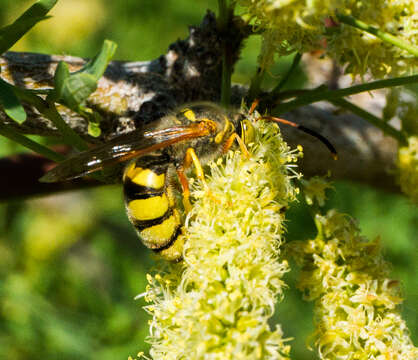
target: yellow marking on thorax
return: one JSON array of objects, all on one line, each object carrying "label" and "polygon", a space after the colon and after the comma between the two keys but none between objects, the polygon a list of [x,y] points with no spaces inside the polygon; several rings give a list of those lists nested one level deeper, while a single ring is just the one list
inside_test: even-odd
[{"label": "yellow marking on thorax", "polygon": [[178,217],[175,213],[160,224],[150,227],[140,231],[140,235],[145,245],[151,249],[160,248],[169,241],[171,237],[175,232],[180,223]]},{"label": "yellow marking on thorax", "polygon": [[144,169],[140,167],[135,167],[134,163],[130,165],[124,174],[124,179],[129,178],[133,182],[138,185],[159,189],[163,187],[165,182],[165,173],[159,175],[150,169]]},{"label": "yellow marking on thorax", "polygon": [[194,112],[190,109],[185,109],[185,112],[184,110],[183,114],[188,120],[192,121],[196,121],[196,117]]},{"label": "yellow marking on thorax", "polygon": [[130,201],[127,206],[128,211],[130,216],[138,220],[148,220],[155,219],[159,217],[164,215],[167,211],[169,207],[169,202],[165,193],[160,196],[153,196],[146,199],[139,199]]}]

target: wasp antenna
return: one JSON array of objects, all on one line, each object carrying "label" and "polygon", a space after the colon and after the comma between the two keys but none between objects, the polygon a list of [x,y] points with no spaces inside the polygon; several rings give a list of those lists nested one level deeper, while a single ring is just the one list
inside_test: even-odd
[{"label": "wasp antenna", "polygon": [[336,150],[335,148],[327,138],[311,129],[303,126],[302,125],[298,125],[297,128],[306,133],[310,135],[315,137],[325,144],[326,146],[330,151],[335,161],[336,160],[338,159],[338,155]]},{"label": "wasp antenna", "polygon": [[322,142],[329,150],[333,156],[334,160],[338,160],[338,155],[336,150],[335,148],[328,139],[319,133],[311,129],[291,121],[275,117],[269,116],[264,116],[260,118],[262,119],[275,122],[285,124],[296,128],[316,138]]}]

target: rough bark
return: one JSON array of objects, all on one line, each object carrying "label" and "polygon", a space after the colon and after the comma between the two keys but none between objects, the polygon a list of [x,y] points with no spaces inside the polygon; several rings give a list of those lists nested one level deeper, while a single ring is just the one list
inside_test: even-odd
[{"label": "rough bark", "polygon": [[[170,46],[167,53],[152,61],[144,62],[129,62],[115,61],[110,64],[98,84],[98,88],[89,98],[87,105],[100,112],[103,118],[101,125],[102,135],[98,140],[88,136],[86,120],[64,107],[58,108],[66,122],[85,138],[94,143],[99,143],[122,133],[129,132],[153,121],[180,104],[199,100],[218,101],[220,92],[221,56],[222,41],[226,39],[238,57],[240,47],[248,32],[240,22],[233,22],[228,34],[219,34],[213,14],[208,13],[199,27],[190,27],[190,36],[185,40],[180,40]],[[329,139],[338,150],[340,160],[334,161],[325,146],[316,139],[292,128],[281,127],[285,137],[291,145],[302,144],[306,154],[299,167],[306,177],[318,174],[325,174],[330,170],[333,179],[353,180],[393,191],[399,191],[390,169],[393,169],[396,157],[396,142],[390,138],[383,136],[382,132],[356,116],[346,113],[337,113],[333,107],[323,104],[314,104],[296,110],[282,116],[318,131]],[[72,72],[83,66],[86,60],[74,57],[10,52],[0,57],[1,77],[5,80],[22,87],[36,89],[51,87],[54,70],[60,60],[68,63]],[[21,133],[60,136],[50,122],[34,110],[26,106],[29,116],[28,120],[21,125],[11,121],[0,109],[0,123],[10,124]],[[374,111],[382,107],[381,94],[362,105]],[[233,102],[239,104],[246,91],[245,87],[237,85],[233,90]],[[8,172],[9,184],[14,176]],[[1,174],[5,174],[4,169],[0,169]]]}]

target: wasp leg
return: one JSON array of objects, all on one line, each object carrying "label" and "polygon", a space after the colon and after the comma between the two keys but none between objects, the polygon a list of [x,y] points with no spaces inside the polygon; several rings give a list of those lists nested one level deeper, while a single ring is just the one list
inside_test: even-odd
[{"label": "wasp leg", "polygon": [[201,180],[205,189],[207,189],[207,185],[204,176],[204,172],[198,157],[195,152],[193,148],[188,148],[186,152],[186,155],[184,161],[184,167],[187,169],[193,163],[194,167],[195,165],[196,173],[197,177]]},{"label": "wasp leg", "polygon": [[260,101],[261,100],[257,98],[257,99],[254,100],[250,108],[249,113],[250,115],[254,112],[258,105]]},{"label": "wasp leg", "polygon": [[226,141],[224,145],[223,146],[223,152],[226,153],[231,148],[234,141],[236,139],[240,147],[241,151],[246,158],[249,158],[250,156],[246,146],[241,138],[237,133],[233,133]]},{"label": "wasp leg", "polygon": [[186,176],[184,172],[185,170],[183,166],[179,166],[176,170],[180,184],[182,188],[183,205],[186,213],[190,212],[192,208],[192,206],[190,202],[190,193],[188,181]]},{"label": "wasp leg", "polygon": [[209,189],[205,180],[204,172],[198,157],[195,152],[193,148],[188,148],[182,165],[176,169],[182,189],[183,195],[183,204],[186,212],[190,211],[192,207],[190,201],[190,192],[189,187],[188,180],[184,172],[193,164],[196,170],[196,174],[199,180],[201,180],[203,186],[205,191],[209,192]]}]

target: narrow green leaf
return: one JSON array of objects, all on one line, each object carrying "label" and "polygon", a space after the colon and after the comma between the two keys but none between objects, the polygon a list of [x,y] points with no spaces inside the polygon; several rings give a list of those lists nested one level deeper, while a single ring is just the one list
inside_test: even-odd
[{"label": "narrow green leaf", "polygon": [[47,158],[57,162],[63,161],[65,158],[64,156],[42,145],[19,133],[10,126],[5,125],[0,123],[0,135],[5,137],[29,149],[46,157]]},{"label": "narrow green leaf", "polygon": [[0,104],[4,109],[5,113],[12,119],[20,124],[26,120],[26,113],[18,98],[15,94],[13,90],[13,86],[10,85],[1,79],[0,80]]},{"label": "narrow green leaf", "polygon": [[27,32],[37,23],[47,18],[47,14],[54,5],[56,4],[57,0],[39,0],[34,4],[27,10],[17,19],[11,24],[0,29],[0,54],[4,53],[10,48]]},{"label": "narrow green leaf", "polygon": [[406,144],[406,139],[403,133],[380,119],[374,115],[352,103],[344,99],[340,98],[341,99],[333,99],[329,101],[336,105],[349,110],[353,113],[361,117],[382,130],[386,135],[391,136],[397,140],[402,144]]},{"label": "narrow green leaf", "polygon": [[279,115],[285,113],[295,108],[324,100],[327,101],[337,99],[362,92],[370,91],[387,87],[387,88],[397,86],[405,85],[414,83],[418,83],[418,75],[410,75],[412,76],[400,77],[374,81],[336,90],[325,90],[320,87],[306,92],[294,100],[279,104],[273,109],[272,114]]},{"label": "narrow green leaf", "polygon": [[62,96],[63,90],[65,86],[66,81],[69,79],[70,75],[68,64],[62,61],[60,61],[56,69],[54,76],[54,88],[52,92],[50,94],[49,98],[54,101],[60,99]]},{"label": "narrow green leaf", "polygon": [[398,47],[402,49],[407,51],[416,57],[418,57],[418,47],[414,46],[413,44],[408,42],[389,33],[383,31],[359,20],[351,16],[341,14],[337,13],[337,19],[341,22],[356,28],[360,30],[365,31],[375,36],[381,40],[387,43]]}]

